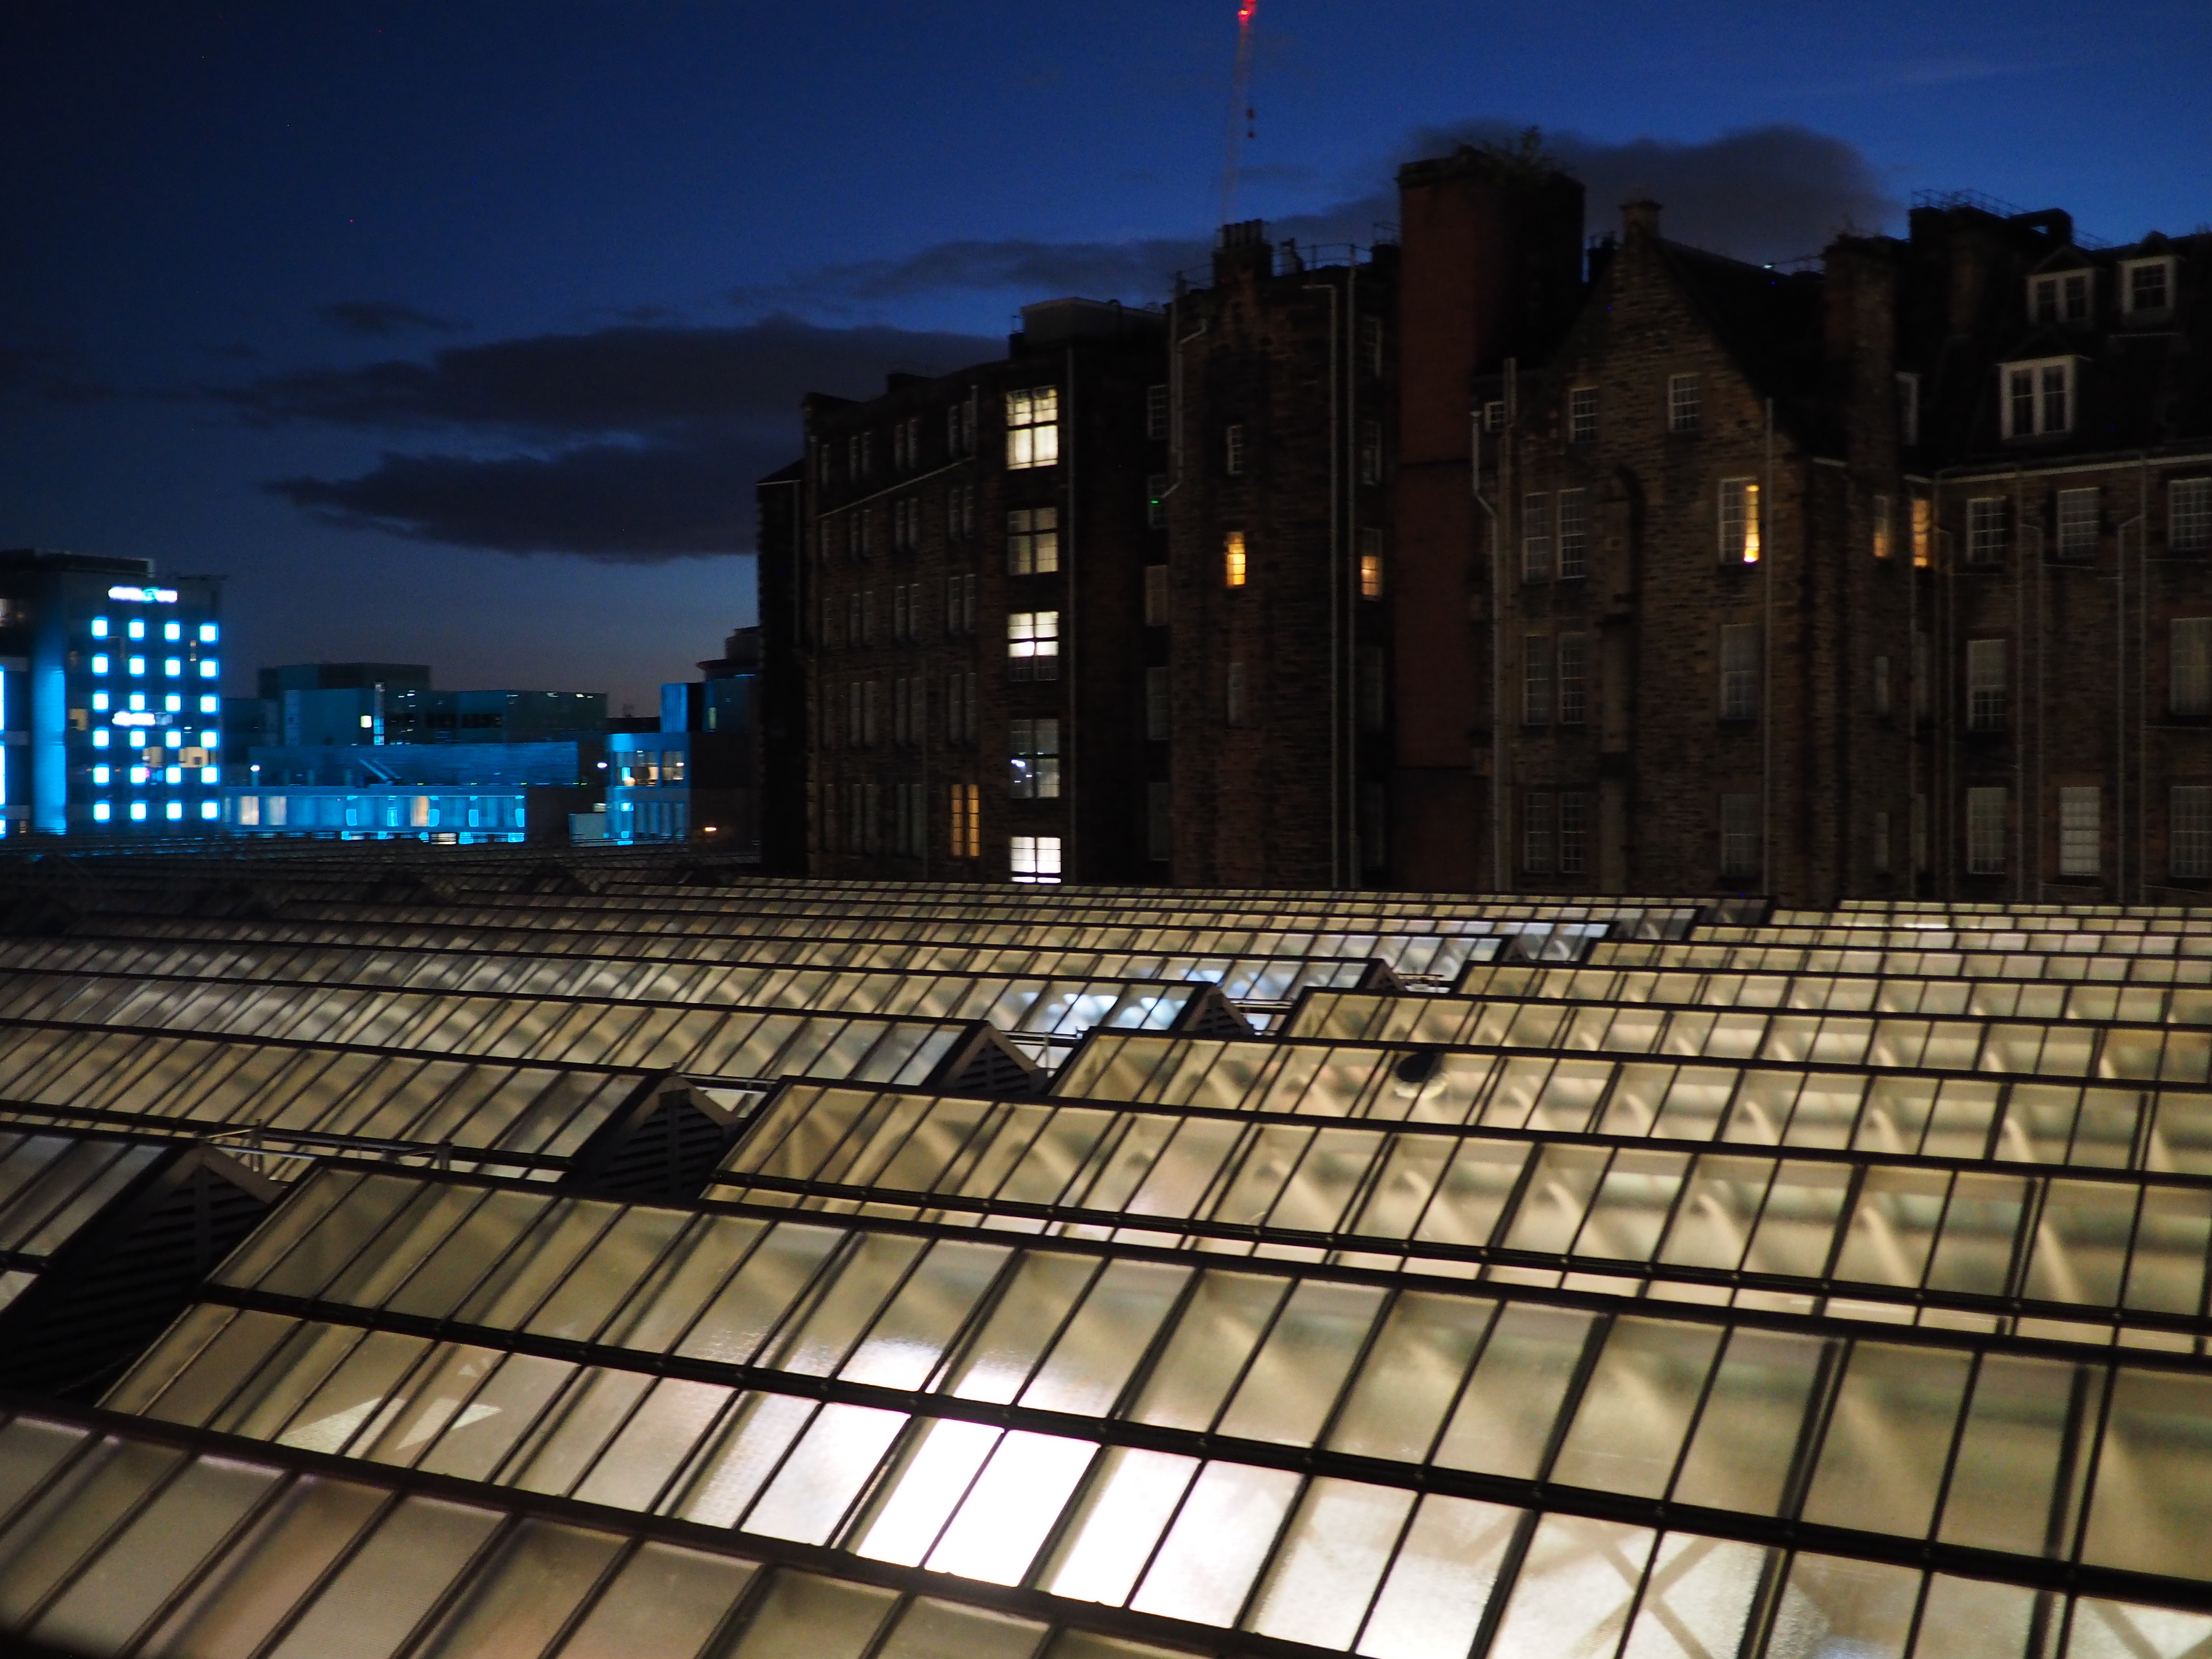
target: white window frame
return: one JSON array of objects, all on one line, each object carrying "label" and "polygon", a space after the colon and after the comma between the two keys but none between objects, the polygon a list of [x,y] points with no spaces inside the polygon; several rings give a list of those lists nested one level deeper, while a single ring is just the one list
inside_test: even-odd
[{"label": "white window frame", "polygon": [[1556,868],[1558,795],[1552,790],[1523,791],[1522,816],[1522,869],[1528,874],[1553,874]]},{"label": "white window frame", "polygon": [[1230,477],[1242,477],[1245,472],[1246,451],[1243,422],[1229,422],[1224,428],[1224,463],[1225,474]]},{"label": "white window frame", "polygon": [[[2118,268],[2122,312],[2128,317],[2165,317],[2175,308],[2179,260],[2173,256],[2165,255],[2121,261]],[[2139,304],[2136,296],[2136,272],[2162,268],[2164,301],[2156,305]]]},{"label": "white window frame", "polygon": [[2175,879],[2198,880],[2212,878],[2212,785],[2174,785],[2169,791],[2168,860],[2170,876]]},{"label": "white window frame", "polygon": [[1577,488],[1560,489],[1557,494],[1554,522],[1556,545],[1556,577],[1563,581],[1585,578],[1588,568],[1588,489]]},{"label": "white window frame", "polygon": [[1719,801],[1719,849],[1720,873],[1723,879],[1756,879],[1763,874],[1764,849],[1759,794],[1749,793],[1723,793]]},{"label": "white window frame", "polygon": [[1522,724],[1525,726],[1547,726],[1553,724],[1556,717],[1556,679],[1553,638],[1549,634],[1530,634],[1523,636],[1522,684]]},{"label": "white window frame", "polygon": [[1057,507],[1050,506],[1009,511],[1006,544],[1008,574],[1018,576],[1055,574],[1059,569],[1059,531]]},{"label": "white window frame", "polygon": [[1966,648],[1967,729],[1977,732],[2002,731],[2008,725],[2010,681],[2009,640],[2003,638],[1969,639]]},{"label": "white window frame", "polygon": [[1717,522],[1718,557],[1723,564],[1754,565],[1759,562],[1763,550],[1763,516],[1760,505],[1760,485],[1757,479],[1747,477],[1723,478],[1718,482]]},{"label": "white window frame", "polygon": [[[1999,366],[1999,407],[2002,437],[2007,441],[2064,434],[2074,431],[2078,407],[2078,357],[2070,356],[2005,362]],[[2029,377],[2024,393],[2018,377]]]},{"label": "white window frame", "polygon": [[1588,634],[1571,631],[1558,635],[1554,696],[1557,724],[1578,726],[1588,724]]},{"label": "white window frame", "polygon": [[2168,479],[2167,483],[2167,544],[2169,551],[2198,553],[2212,551],[2212,476]]},{"label": "white window frame", "polygon": [[1722,624],[1719,634],[1719,718],[1727,722],[1748,721],[1759,718],[1761,631],[1759,623]]},{"label": "white window frame", "polygon": [[1571,386],[1569,395],[1569,442],[1575,444],[1596,442],[1599,434],[1598,387],[1595,385]]},{"label": "white window frame", "polygon": [[2093,487],[2066,489],[2054,492],[2054,550],[2060,559],[2083,559],[2095,556],[2101,524],[2101,491]]},{"label": "white window frame", "polygon": [[1055,716],[1012,718],[1008,721],[1009,797],[1017,799],[1057,799],[1060,793],[1060,720]]},{"label": "white window frame", "polygon": [[[2028,314],[2031,323],[2087,323],[2094,313],[2094,273],[2087,269],[2038,274],[2028,278]],[[2069,313],[2069,301],[2078,295],[2069,291],[2069,285],[2078,284],[2079,313]]]},{"label": "white window frame", "polygon": [[2101,875],[2101,789],[2094,786],[2062,786],[2058,790],[2058,874],[2063,878],[2094,878]]},{"label": "white window frame", "polygon": [[1006,464],[1009,470],[1027,470],[1055,465],[1059,458],[1059,404],[1057,386],[1047,386],[1007,392],[1006,398],[1007,454]]},{"label": "white window frame", "polygon": [[1524,583],[1545,582],[1553,579],[1553,498],[1549,493],[1529,493],[1523,495],[1522,505],[1522,579]]},{"label": "white window frame", "polygon": [[1966,870],[1971,875],[2002,875],[2007,868],[2008,790],[2001,785],[1969,787],[1966,792]]},{"label": "white window frame", "polygon": [[1970,497],[1967,505],[1966,562],[1969,566],[1984,567],[1999,564],[2008,544],[2009,528],[2009,499],[2003,496]]},{"label": "white window frame", "polygon": [[1668,384],[1667,429],[1670,434],[1694,434],[1702,428],[1702,386],[1700,374],[1694,373],[1670,374]]},{"label": "white window frame", "polygon": [[2212,617],[2172,617],[2169,623],[2168,661],[2168,713],[2182,718],[2197,718],[2212,715]]}]

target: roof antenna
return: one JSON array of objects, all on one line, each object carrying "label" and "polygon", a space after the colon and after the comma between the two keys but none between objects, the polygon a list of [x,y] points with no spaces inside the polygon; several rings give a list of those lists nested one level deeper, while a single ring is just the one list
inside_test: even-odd
[{"label": "roof antenna", "polygon": [[1252,49],[1252,31],[1258,0],[1239,0],[1237,13],[1238,40],[1218,224],[1226,225],[1231,221],[1243,141],[1256,137],[1255,112],[1249,101],[1249,83]]}]

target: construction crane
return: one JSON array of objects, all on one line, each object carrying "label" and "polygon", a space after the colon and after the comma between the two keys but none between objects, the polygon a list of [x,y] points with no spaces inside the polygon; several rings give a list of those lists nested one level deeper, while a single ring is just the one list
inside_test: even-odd
[{"label": "construction crane", "polygon": [[1238,39],[1218,224],[1231,223],[1233,199],[1238,176],[1243,141],[1255,137],[1255,113],[1249,99],[1253,27],[1258,0],[1239,0],[1237,13]]}]

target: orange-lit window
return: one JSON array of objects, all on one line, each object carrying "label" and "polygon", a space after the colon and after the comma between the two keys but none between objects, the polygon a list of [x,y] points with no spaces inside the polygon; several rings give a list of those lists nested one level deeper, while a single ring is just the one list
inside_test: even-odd
[{"label": "orange-lit window", "polygon": [[1244,533],[1240,531],[1227,532],[1224,541],[1224,575],[1226,585],[1232,587],[1242,587],[1247,582],[1247,554]]}]

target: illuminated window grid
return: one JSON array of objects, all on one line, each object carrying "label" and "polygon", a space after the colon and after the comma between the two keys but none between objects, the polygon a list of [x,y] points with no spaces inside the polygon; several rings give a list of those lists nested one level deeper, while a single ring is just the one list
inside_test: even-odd
[{"label": "illuminated window grid", "polygon": [[2185,985],[2212,983],[2212,953],[2183,956],[2023,952],[1755,945],[1705,945],[1630,940],[1601,941],[1592,946],[1587,960],[1590,964],[1624,969],[1686,969],[1719,972],[1799,972],[1878,975],[1923,975],[2021,981],[2091,981],[2107,984]]},{"label": "illuminated window grid", "polygon": [[[597,1659],[647,1653],[672,1659],[711,1652],[832,1654],[881,1638],[887,1654],[955,1651],[1003,1659],[1176,1659],[1170,1650],[1127,1639],[1102,1647],[1079,1608],[1067,1624],[964,1603],[941,1577],[894,1589],[767,1563],[799,1553],[757,1543],[740,1555],[704,1542],[696,1533],[658,1538],[650,1522],[610,1525],[606,1511],[533,1498],[522,1504],[485,1492],[465,1504],[400,1472],[358,1467],[334,1483],[311,1457],[274,1446],[249,1457],[167,1425],[99,1424],[64,1407],[0,1419],[0,1456],[25,1471],[27,1510],[0,1538],[36,1527],[39,1510],[91,1474],[114,1492],[129,1523],[74,1540],[3,1581],[39,1636],[110,1650],[137,1626],[167,1636],[212,1629],[247,1645],[289,1638],[292,1651],[392,1655],[418,1626],[434,1627],[441,1650]],[[312,1569],[270,1590],[269,1567],[289,1559]]]},{"label": "illuminated window grid", "polygon": [[1939,1148],[1946,1156],[2154,1169],[2212,1175],[2212,1098],[2203,1087],[2139,1086],[1755,1060],[1610,1060],[1550,1054],[1506,1054],[1299,1042],[1200,1044],[1193,1040],[1097,1033],[1054,1079],[1055,1098],[1339,1119],[1396,1119],[1492,1128],[1923,1153]]},{"label": "illuminated window grid", "polygon": [[[226,1278],[258,1281],[196,1309],[105,1402],[153,1419],[698,1523],[1206,1624],[1273,1632],[1265,1587],[1328,1569],[1324,1540],[1365,1535],[1366,1584],[1322,1646],[1354,1644],[1416,1501],[1584,1509],[1600,1494],[1617,1535],[1670,1504],[1729,1516],[1739,1538],[1791,1523],[1802,1545],[1865,1548],[1844,1530],[1930,1543],[1939,1568],[1973,1548],[2021,1558],[2009,1570],[2034,1582],[2051,1534],[2069,1540],[2053,1568],[2203,1577],[2190,1528],[2174,1515],[2204,1454],[2174,1427],[2212,1389],[2170,1358],[1960,1333],[1893,1337],[1862,1322],[1646,1304],[1491,1285],[1477,1292],[1267,1261],[1212,1267],[1152,1252],[1004,1243],[931,1231],[653,1211],[379,1177],[324,1210],[308,1247],[246,1259]],[[1178,1541],[1174,1503],[1212,1481],[1237,1499]],[[1231,1581],[1193,1592],[1177,1552],[1206,1557]],[[2061,1474],[2091,1463],[2115,1473],[2115,1498]],[[1456,1580],[1482,1557],[1416,1560]],[[346,1177],[327,1176],[290,1208],[302,1212]],[[1528,1539],[1528,1514],[1489,1518]],[[348,1402],[402,1400],[396,1413]]]},{"label": "illuminated window grid", "polygon": [[2025,1018],[2054,1023],[2112,1022],[2212,1026],[2212,986],[2198,989],[2112,983],[2087,984],[2023,977],[1967,976],[1929,968],[1849,974],[1698,973],[1590,966],[1571,969],[1474,963],[1454,988],[1462,994],[1602,1004],[1638,1004]]},{"label": "illuminated window grid", "polygon": [[[242,1039],[0,1024],[0,1096],[17,1115],[44,1112],[57,1120],[106,1120],[149,1132],[189,1126],[196,1133],[258,1128],[271,1144],[313,1145],[318,1137],[419,1144],[426,1158],[456,1154],[465,1163],[558,1175],[590,1135],[653,1083],[647,1073],[611,1067],[480,1061],[301,1043],[261,1044]],[[264,1171],[289,1180],[299,1166],[280,1160]],[[243,1134],[224,1144],[249,1150],[255,1141]]]},{"label": "illuminated window grid", "polygon": [[2212,1081],[2212,1031],[2130,1024],[1838,1015],[1739,1008],[1710,1011],[1644,1006],[1561,1005],[1494,998],[1401,997],[1334,991],[1309,994],[1285,1028],[1285,1035],[1302,1037],[1680,1056],[1750,1061],[1823,1062],[1875,1067],[2203,1085]]}]

